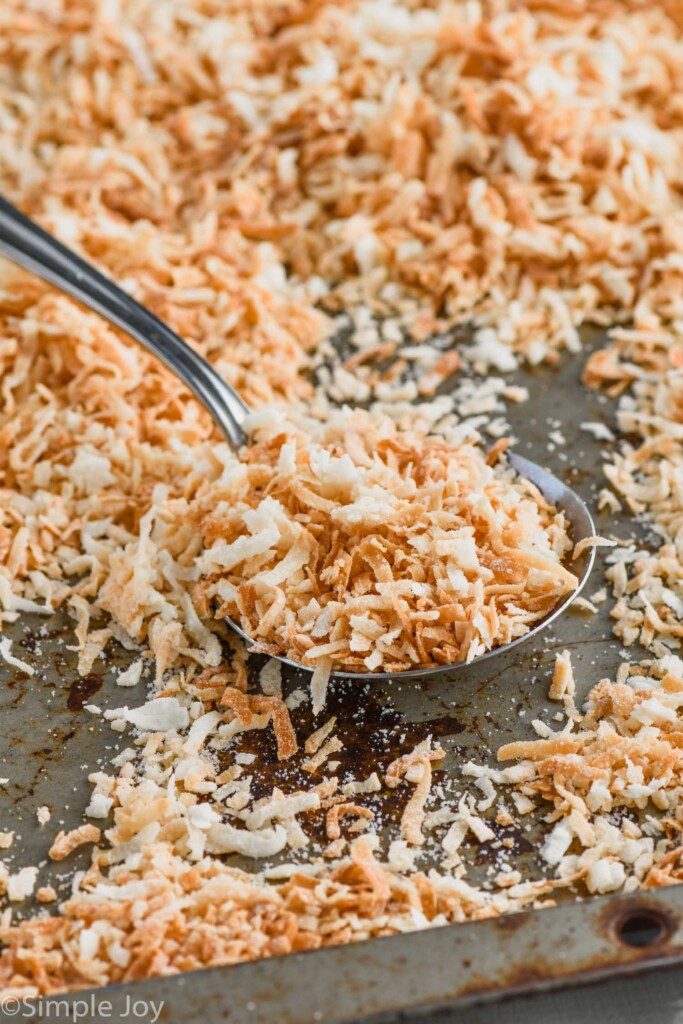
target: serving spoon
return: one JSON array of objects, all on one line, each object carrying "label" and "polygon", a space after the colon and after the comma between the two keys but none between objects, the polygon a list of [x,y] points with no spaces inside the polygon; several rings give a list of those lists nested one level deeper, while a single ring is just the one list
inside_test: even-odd
[{"label": "serving spoon", "polygon": [[[0,254],[78,300],[140,343],[182,380],[209,412],[233,448],[238,449],[246,440],[244,424],[250,410],[244,401],[210,364],[155,315],[83,259],[44,230],[0,195]],[[417,679],[456,670],[505,653],[538,634],[562,614],[584,587],[593,565],[596,550],[591,546],[586,549],[573,565],[579,580],[577,588],[565,596],[548,615],[522,636],[486,652],[471,661],[396,672],[348,672],[341,670],[331,673],[336,678],[381,679]],[[508,460],[515,471],[536,486],[545,499],[564,513],[569,523],[573,543],[595,537],[595,529],[589,510],[577,494],[549,471],[514,453],[508,453]],[[256,642],[234,621],[226,617],[226,621],[250,647]],[[282,655],[272,654],[280,662],[300,669],[313,669]]]}]

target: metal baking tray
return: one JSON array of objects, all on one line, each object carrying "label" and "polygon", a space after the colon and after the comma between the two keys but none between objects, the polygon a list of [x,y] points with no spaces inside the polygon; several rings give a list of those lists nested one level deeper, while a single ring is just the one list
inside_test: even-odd
[{"label": "metal baking tray", "polygon": [[[165,1001],[160,1021],[229,1021],[233,1024],[298,1024],[386,1019],[561,986],[678,964],[683,948],[683,886],[625,896],[586,898],[586,893],[559,892],[557,908],[553,908],[245,964],[96,990],[96,1000],[108,1000],[115,1020],[132,999]],[[621,661],[621,645],[612,637],[609,600],[595,616],[571,610],[541,635],[505,655],[448,676],[421,681],[343,681],[332,686],[325,713],[338,715],[338,733],[344,742],[339,775],[351,770],[358,779],[381,767],[430,733],[448,752],[434,778],[451,795],[468,787],[458,768],[469,759],[495,764],[495,751],[503,742],[534,737],[529,723],[538,717],[550,722],[557,708],[548,702],[547,691],[557,650],[570,648],[577,681],[577,702],[604,675],[613,678]],[[47,850],[57,829],[79,826],[91,790],[86,777],[127,743],[105,723],[82,709],[90,701],[104,708],[144,700],[144,689],[122,691],[114,685],[112,669],[132,657],[119,648],[82,680],[76,673],[71,630],[64,618],[23,617],[10,631],[18,653],[41,667],[33,678],[0,667],[0,774],[11,781],[0,789],[0,827],[18,833],[5,861],[13,868],[42,863],[41,880],[67,896],[74,868],[86,868],[89,853],[80,850],[61,865],[47,862]],[[530,401],[508,409],[516,450],[560,474],[589,502],[599,532],[648,541],[646,530],[628,518],[597,513],[596,493],[604,484],[601,445],[579,427],[585,420],[613,425],[614,402],[579,383],[584,357],[564,356],[557,367],[521,371],[509,381],[529,387]],[[273,736],[266,730],[241,736],[242,749],[257,752],[256,788],[266,794],[276,783],[288,791],[312,780],[287,764],[277,764]],[[513,838],[509,862],[527,877],[544,874],[538,852],[544,826],[525,819],[524,828],[498,829],[498,839]],[[395,831],[408,790],[401,787],[373,805],[383,829]],[[484,881],[492,863],[482,847],[465,847],[471,880]],[[300,738],[314,728],[308,703],[292,714]],[[440,843],[428,844],[419,868],[438,867]],[[586,590],[588,596],[604,584],[599,559]],[[44,803],[53,810],[49,825],[39,826],[35,812]],[[294,670],[285,677],[286,689],[302,685],[303,677]],[[593,331],[586,347],[604,344],[604,335]],[[99,1020],[95,1004],[80,1020]],[[21,904],[18,917],[36,911],[35,905]],[[322,830],[322,819],[309,819],[308,829]]]}]

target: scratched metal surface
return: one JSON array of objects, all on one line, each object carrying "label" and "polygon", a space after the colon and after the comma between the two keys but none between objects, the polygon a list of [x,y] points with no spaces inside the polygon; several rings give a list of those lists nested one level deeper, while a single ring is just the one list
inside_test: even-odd
[{"label": "scratched metal surface", "polygon": [[[247,965],[223,969],[203,1012],[203,1020],[309,1020],[351,1020],[363,1013],[384,1014],[424,1003],[439,1005],[538,984],[565,982],[590,970],[591,947],[583,948],[591,913],[598,924],[607,920],[586,904],[566,907],[569,919],[549,910],[497,922],[460,926],[418,936],[370,942],[362,951],[325,951],[318,953],[321,973],[343,995],[318,1018],[313,1011],[314,996],[297,983],[299,957],[289,957],[270,965]],[[344,750],[339,754],[341,780],[379,770],[411,744],[431,734],[448,752],[436,779],[451,798],[468,786],[460,768],[469,759],[494,762],[496,747],[512,739],[533,738],[530,722],[536,717],[550,723],[557,710],[546,698],[556,651],[571,649],[580,698],[600,678],[614,675],[621,661],[620,647],[611,636],[610,600],[593,616],[570,611],[546,632],[508,654],[456,674],[422,682],[362,683],[351,681],[334,684],[325,713],[337,715]],[[112,670],[131,657],[119,648],[85,680],[79,680],[64,621],[26,618],[11,629],[17,650],[40,668],[32,679],[0,666],[0,775],[10,779],[0,790],[0,828],[17,832],[14,848],[3,858],[13,870],[27,864],[41,864],[41,884],[52,883],[65,896],[75,867],[86,867],[87,851],[58,866],[45,860],[56,829],[80,825],[89,793],[88,772],[104,767],[128,741],[81,707],[91,701],[103,708],[144,701],[145,687],[123,691],[114,686]],[[633,522],[596,512],[596,493],[603,484],[600,445],[579,427],[584,420],[612,425],[614,407],[608,399],[579,385],[583,357],[563,359],[559,370],[539,369],[518,374],[517,381],[530,388],[531,400],[508,411],[517,450],[564,477],[589,502],[599,532],[630,536]],[[267,731],[242,735],[238,749],[258,752],[255,791],[266,794],[276,783],[288,791],[312,780],[296,764],[277,764],[273,736]],[[382,1003],[370,995],[378,986],[362,963],[376,963],[380,978],[416,957],[453,958],[458,969],[437,1000],[440,972],[448,972],[448,963],[430,963],[430,991],[414,979],[411,998],[398,986]],[[625,949],[604,926],[595,940],[602,951],[593,962],[603,971],[650,963],[678,955],[680,928],[677,917],[661,941],[644,951]],[[525,820],[521,828],[498,829],[498,840],[513,839],[508,862],[526,875],[542,875],[538,852],[543,826]],[[409,787],[402,787],[387,797],[368,799],[386,833],[394,836]],[[262,976],[276,980],[292,1011],[261,1017],[256,993]],[[492,853],[471,845],[464,850],[472,879],[485,881],[492,868]],[[524,975],[524,960],[530,965],[554,928],[558,965],[545,958],[542,965]],[[206,983],[197,989],[191,977],[161,982],[165,989],[209,999]],[[307,704],[292,715],[300,738],[314,727]],[[439,866],[439,832],[427,846],[420,867]],[[683,908],[683,895],[674,889],[651,899]],[[585,592],[588,596],[604,584],[600,559]],[[346,970],[361,970],[362,984],[338,987]],[[480,950],[491,948],[491,961],[469,958],[465,954],[473,941]],[[51,822],[40,827],[35,814],[41,804],[51,808]],[[307,820],[314,842],[322,835],[323,817]],[[302,684],[303,677],[294,671],[285,680],[288,691]],[[590,907],[617,905],[611,900],[590,902]],[[549,436],[559,429],[565,441],[558,443]],[[500,973],[504,961],[517,970]],[[19,912],[33,912],[29,902]],[[254,999],[246,998],[253,983]]]}]

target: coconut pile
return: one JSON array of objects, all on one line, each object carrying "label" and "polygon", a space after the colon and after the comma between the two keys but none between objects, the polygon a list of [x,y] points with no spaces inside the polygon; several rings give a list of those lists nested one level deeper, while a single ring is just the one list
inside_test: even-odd
[{"label": "coconut pile", "polygon": [[341,412],[302,432],[276,417],[259,431],[238,466],[228,466],[223,479],[199,494],[188,511],[178,513],[195,525],[204,543],[195,565],[200,577],[193,595],[201,616],[227,616],[236,619],[261,652],[282,654],[317,669],[314,684],[319,685],[334,668],[355,672],[390,671],[469,661],[493,647],[522,636],[579,583],[563,563],[571,547],[564,515],[546,503],[533,485],[496,466],[502,446],[487,455],[471,442],[453,449],[443,438],[397,430],[387,417]]},{"label": "coconut pile", "polygon": [[[604,0],[568,4],[389,0],[322,2],[7,0],[0,10],[0,191],[153,309],[215,365],[256,412],[254,444],[237,460],[184,387],[132,341],[31,277],[3,265],[0,274],[0,622],[68,609],[83,675],[117,641],[132,651],[117,708],[88,707],[126,737],[122,753],[98,766],[81,827],[65,835],[42,813],[55,861],[89,845],[93,864],[63,904],[9,830],[1,832],[2,992],[31,995],[190,969],[547,905],[559,894],[628,891],[681,881],[683,682],[683,308],[682,115],[683,21],[675,4]],[[651,538],[615,542],[604,557],[623,662],[613,680],[580,680],[589,700],[581,706],[569,654],[560,654],[548,695],[554,724],[531,722],[528,740],[500,747],[497,762],[462,764],[455,795],[436,777],[445,753],[430,737],[402,748],[366,778],[341,776],[342,723],[322,710],[325,675],[336,660],[365,671],[472,655],[518,630],[573,584],[561,571],[567,537],[558,516],[508,475],[503,459],[488,467],[478,444],[506,439],[505,401],[525,401],[525,391],[492,374],[478,382],[457,372],[503,373],[580,350],[580,326],[613,325],[607,345],[584,364],[584,381],[614,397],[620,438],[606,449],[601,507],[648,519]],[[303,734],[292,721],[310,694],[284,687],[275,661],[254,681],[245,652],[222,619],[237,617],[264,645],[319,662],[315,726]],[[532,818],[547,831],[538,874],[525,878],[507,862],[495,828],[523,830]],[[280,763],[296,767],[296,782],[262,791],[258,756],[235,747],[242,738],[272,734]],[[500,853],[497,872],[484,887],[469,883],[466,848],[473,843]],[[400,821],[388,837],[381,831],[380,799],[395,790],[405,795]],[[0,634],[0,660],[28,676],[38,670]],[[11,912],[32,894],[48,908],[17,924]],[[439,871],[420,872],[420,856],[430,843],[441,850]],[[423,545],[427,523],[450,534],[441,550]],[[406,516],[366,526],[383,501]],[[379,625],[395,637],[370,665]],[[253,873],[237,872],[226,856],[251,858]],[[362,560],[347,548],[363,520]],[[479,480],[476,508],[466,502],[468,479]],[[452,607],[447,641],[438,617]]]},{"label": "coconut pile", "polygon": [[47,918],[33,932],[33,949],[22,952],[23,932],[16,933],[11,950],[23,962],[42,963],[40,986],[12,988],[12,980],[2,972],[5,996],[27,997],[40,991],[64,991],[77,976],[82,984],[102,985],[114,980],[130,980],[306,950],[432,926],[490,917],[516,904],[501,893],[494,899],[452,877],[418,874],[405,879],[382,869],[365,840],[357,840],[350,859],[321,878],[300,873],[283,884],[257,886],[248,875],[229,869],[214,859],[191,868],[166,848],[147,848],[136,866],[114,868],[107,883],[93,878],[91,890],[67,902],[61,918]]}]

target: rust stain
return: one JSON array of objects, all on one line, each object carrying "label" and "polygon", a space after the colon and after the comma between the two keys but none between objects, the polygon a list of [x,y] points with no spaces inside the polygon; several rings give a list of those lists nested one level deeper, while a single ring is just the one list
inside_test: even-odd
[{"label": "rust stain", "polygon": [[[463,721],[449,713],[421,721],[408,721],[396,709],[377,700],[372,685],[352,680],[338,680],[329,689],[324,717],[337,716],[335,731],[344,747],[330,759],[340,763],[334,773],[344,782],[348,776],[361,780],[376,771],[381,778],[391,762],[429,736],[436,742],[457,736],[467,728]],[[275,785],[287,793],[300,788],[310,788],[330,773],[328,764],[312,774],[304,772],[300,765],[307,759],[302,743],[322,722],[313,719],[310,701],[290,713],[301,746],[298,755],[284,762],[278,761],[273,729],[257,730],[238,734],[227,756],[218,755],[221,770],[231,764],[236,752],[257,754],[258,770],[253,774],[252,793],[256,799],[270,794]],[[400,819],[412,788],[406,785],[363,797],[358,801],[375,812],[377,824],[384,827],[396,825]],[[325,842],[325,811],[311,811],[302,816],[312,837]],[[435,783],[445,775],[437,762],[434,767]]]},{"label": "rust stain", "polygon": [[514,932],[523,927],[526,923],[526,917],[524,913],[513,913],[504,915],[493,919],[494,924],[497,931],[506,932]]},{"label": "rust stain", "polygon": [[580,484],[594,480],[594,473],[576,466],[571,466],[564,470],[562,475],[566,483],[570,486]]},{"label": "rust stain", "polygon": [[565,985],[577,985],[595,981],[606,975],[611,977],[633,973],[641,967],[645,970],[651,961],[653,966],[664,958],[681,958],[681,948],[664,948],[658,943],[656,947],[632,948],[620,945],[618,952],[572,962],[568,967],[561,959],[551,961],[544,957],[536,957],[499,974],[494,978],[484,974],[471,975],[467,983],[459,987],[451,998],[460,999],[494,993],[500,995],[563,983]]},{"label": "rust stain", "polygon": [[77,678],[69,687],[69,692],[67,700],[67,708],[71,711],[80,711],[93,695],[99,691],[103,684],[103,680],[101,675],[91,674],[86,676]]},{"label": "rust stain", "polygon": [[[524,964],[513,964],[509,969],[493,977],[479,973],[471,976],[466,984],[458,987],[455,997],[462,998],[491,993],[501,994],[551,985],[556,983],[579,984],[596,980],[605,975],[627,974],[665,962],[683,959],[683,939],[677,936],[681,923],[679,917],[656,902],[636,896],[607,903],[592,920],[588,934],[607,939],[609,944],[592,955],[566,962],[560,955],[552,959],[545,955],[535,955],[530,948],[524,949],[524,931],[534,927],[534,916],[527,912],[498,918],[493,922],[497,931],[520,930],[520,955],[524,954]],[[662,933],[646,945],[636,946],[627,944],[620,935],[620,930],[626,922],[639,919],[661,925]]]}]

